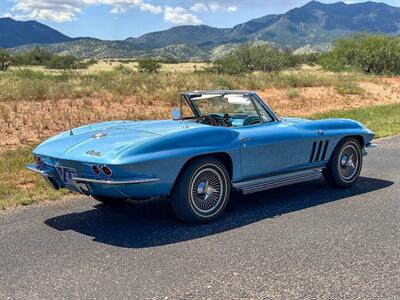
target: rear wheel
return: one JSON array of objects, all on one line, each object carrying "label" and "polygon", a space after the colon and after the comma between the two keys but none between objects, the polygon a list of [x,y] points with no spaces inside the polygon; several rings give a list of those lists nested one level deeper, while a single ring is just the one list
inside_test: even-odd
[{"label": "rear wheel", "polygon": [[117,205],[122,203],[126,200],[122,198],[106,197],[102,196],[92,195],[93,198],[98,201],[107,205]]},{"label": "rear wheel", "polygon": [[212,221],[221,215],[225,209],[230,196],[230,178],[228,173],[224,164],[214,157],[203,157],[195,160],[188,165],[179,177],[173,192],[171,199],[172,206],[177,216],[183,220],[192,223],[204,223]]},{"label": "rear wheel", "polygon": [[336,147],[326,167],[323,171],[324,177],[328,184],[334,187],[344,188],[352,186],[356,182],[359,177],[362,166],[362,152],[360,144],[357,139],[353,138],[345,138]]}]

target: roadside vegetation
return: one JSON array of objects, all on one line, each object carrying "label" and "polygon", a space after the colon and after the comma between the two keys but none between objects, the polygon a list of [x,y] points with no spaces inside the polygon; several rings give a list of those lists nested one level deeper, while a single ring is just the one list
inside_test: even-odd
[{"label": "roadside vegetation", "polygon": [[0,155],[0,175],[2,179],[0,183],[0,210],[10,206],[27,205],[46,200],[50,200],[58,198],[66,193],[62,191],[56,191],[47,186],[46,182],[36,174],[25,169],[25,164],[32,162],[32,157],[28,148],[19,148],[21,149],[11,150]]},{"label": "roadside vegetation", "polygon": [[339,118],[354,119],[362,123],[375,132],[377,138],[396,135],[400,135],[400,104],[392,104],[388,105],[379,105],[365,108],[361,108],[348,110],[337,110],[316,114],[309,116],[311,119],[334,118]]}]

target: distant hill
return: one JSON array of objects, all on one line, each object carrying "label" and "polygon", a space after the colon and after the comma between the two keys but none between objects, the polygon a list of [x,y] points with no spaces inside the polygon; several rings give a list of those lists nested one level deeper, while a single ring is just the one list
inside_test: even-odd
[{"label": "distant hill", "polygon": [[[15,36],[3,29],[0,22],[0,46],[18,40],[20,45],[24,44],[53,43],[45,47],[60,53],[69,53],[82,57],[139,57],[148,55],[165,56],[181,59],[189,57],[194,60],[208,58],[220,50],[237,43],[263,41],[285,49],[303,51],[322,51],[330,48],[330,44],[337,38],[344,37],[357,32],[382,33],[393,35],[400,35],[400,8],[390,6],[384,3],[368,2],[353,4],[346,4],[342,2],[327,4],[313,1],[301,7],[293,9],[283,14],[271,15],[264,16],[235,26],[231,28],[220,29],[204,25],[194,26],[177,26],[164,31],[149,33],[137,38],[129,38],[123,41],[105,41],[84,38],[73,40],[55,31],[51,37],[62,39],[55,42],[50,42],[50,35],[45,30],[46,42],[38,41],[39,35],[34,42],[31,35],[24,41],[21,33]],[[17,48],[13,50],[28,49],[31,45]],[[7,33],[9,38],[5,38],[3,31]],[[33,21],[47,29],[52,29]],[[30,22],[19,22],[25,25]]]},{"label": "distant hill", "polygon": [[65,35],[47,26],[35,21],[17,21],[10,18],[0,18],[0,48],[9,48],[27,44],[40,43],[46,44],[53,43],[66,42],[72,40],[72,39]]}]

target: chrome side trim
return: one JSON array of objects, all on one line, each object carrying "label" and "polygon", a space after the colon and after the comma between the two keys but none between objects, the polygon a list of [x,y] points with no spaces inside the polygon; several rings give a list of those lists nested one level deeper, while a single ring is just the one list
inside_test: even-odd
[{"label": "chrome side trim", "polygon": [[248,194],[270,189],[287,185],[308,181],[322,177],[322,169],[312,169],[314,170],[299,171],[286,174],[278,175],[256,179],[251,180],[237,183],[232,183],[232,186],[237,189],[241,190],[243,194]]},{"label": "chrome side trim", "polygon": [[97,184],[114,185],[122,185],[137,184],[150,183],[155,182],[159,180],[159,178],[145,178],[126,180],[112,180],[110,179],[106,180],[85,178],[75,177],[71,180],[75,183],[93,183]]}]

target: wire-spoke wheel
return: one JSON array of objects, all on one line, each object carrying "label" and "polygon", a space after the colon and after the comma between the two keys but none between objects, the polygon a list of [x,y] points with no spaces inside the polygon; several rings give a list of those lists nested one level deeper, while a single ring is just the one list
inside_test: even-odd
[{"label": "wire-spoke wheel", "polygon": [[191,191],[190,200],[195,209],[202,213],[206,214],[210,212],[216,208],[219,204],[222,199],[224,190],[222,177],[221,176],[216,169],[210,168],[206,168],[199,171],[193,179],[191,185]]},{"label": "wire-spoke wheel", "polygon": [[225,166],[217,159],[213,157],[203,157],[195,160],[187,166],[180,176],[177,182],[171,198],[172,205],[175,212],[178,217],[186,221],[193,223],[201,223],[208,222],[218,217],[224,210],[230,197],[230,178]]},{"label": "wire-spoke wheel", "polygon": [[338,144],[333,152],[329,161],[326,168],[323,170],[323,174],[328,184],[335,187],[349,187],[354,184],[359,177],[362,165],[362,156],[361,147],[357,139],[353,138],[346,138]]},{"label": "wire-spoke wheel", "polygon": [[343,148],[339,156],[340,158],[338,161],[339,166],[337,167],[339,168],[341,177],[346,181],[351,181],[357,173],[358,169],[359,159],[359,155],[355,145],[351,144],[346,144]]}]

